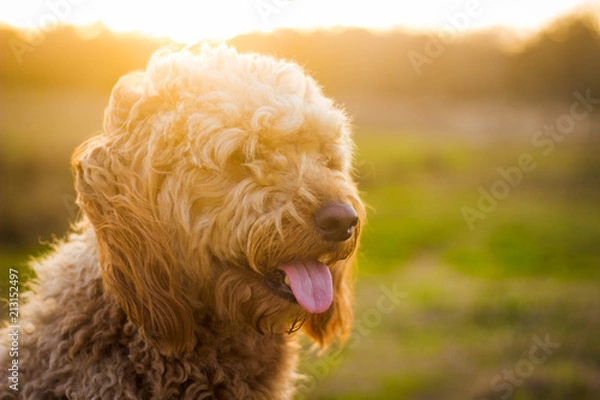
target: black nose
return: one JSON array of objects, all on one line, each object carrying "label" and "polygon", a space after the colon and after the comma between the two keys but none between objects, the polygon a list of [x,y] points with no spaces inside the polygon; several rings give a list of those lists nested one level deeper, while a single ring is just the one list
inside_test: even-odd
[{"label": "black nose", "polygon": [[316,224],[325,240],[332,241],[344,241],[348,239],[352,236],[354,228],[358,222],[358,216],[355,210],[349,205],[345,203],[326,203],[315,212],[314,216]]}]

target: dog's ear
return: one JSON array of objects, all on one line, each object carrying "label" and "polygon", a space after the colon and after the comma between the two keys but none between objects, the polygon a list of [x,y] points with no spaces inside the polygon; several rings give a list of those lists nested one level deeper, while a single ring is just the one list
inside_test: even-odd
[{"label": "dog's ear", "polygon": [[327,348],[338,338],[343,343],[351,333],[353,317],[352,307],[353,291],[353,274],[354,256],[345,260],[339,261],[331,270],[333,282],[333,289],[334,293],[333,302],[329,309],[323,313],[310,315],[304,325],[304,332],[317,343],[323,350]]},{"label": "dog's ear", "polygon": [[115,151],[113,139],[106,135],[100,135],[85,142],[75,152],[72,159],[78,197],[77,202],[93,226],[97,237],[99,258],[103,279],[110,292],[114,294],[130,319],[140,327],[147,340],[157,345],[167,354],[177,354],[190,349],[194,344],[194,327],[191,302],[184,287],[186,280],[182,267],[173,253],[166,227],[158,218],[152,189],[148,189],[148,180],[132,168],[132,161]]}]

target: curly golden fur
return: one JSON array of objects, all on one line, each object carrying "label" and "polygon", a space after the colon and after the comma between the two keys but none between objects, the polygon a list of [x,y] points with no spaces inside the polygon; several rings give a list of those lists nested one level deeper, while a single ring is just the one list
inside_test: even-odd
[{"label": "curly golden fur", "polygon": [[[284,399],[293,397],[297,356],[296,331],[301,329],[323,349],[351,332],[352,266],[365,213],[351,171],[353,145],[347,117],[296,64],[256,54],[239,54],[230,47],[201,46],[155,52],[145,71],[125,75],[114,87],[105,115],[103,133],[86,141],[75,152],[72,159],[79,205],[84,215],[67,239],[55,245],[53,252],[32,264],[39,278],[22,309],[19,342],[19,392],[2,385],[0,398],[51,399],[206,399]],[[0,365],[5,372],[10,362],[7,354],[8,338],[2,331]],[[329,293],[328,282],[334,295],[330,303],[310,290]],[[324,310],[310,311],[313,299]],[[313,277],[296,278],[302,270]],[[327,215],[314,218],[325,206]],[[334,232],[342,219],[341,235]]]}]

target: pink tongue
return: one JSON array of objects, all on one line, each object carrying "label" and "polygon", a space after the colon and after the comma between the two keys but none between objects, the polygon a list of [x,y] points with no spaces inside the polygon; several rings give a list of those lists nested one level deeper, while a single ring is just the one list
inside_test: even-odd
[{"label": "pink tongue", "polygon": [[283,270],[289,279],[291,289],[299,304],[310,313],[321,313],[327,310],[331,305],[333,298],[332,278],[329,269],[325,264],[315,261],[311,262],[301,263],[280,266],[279,269]]}]

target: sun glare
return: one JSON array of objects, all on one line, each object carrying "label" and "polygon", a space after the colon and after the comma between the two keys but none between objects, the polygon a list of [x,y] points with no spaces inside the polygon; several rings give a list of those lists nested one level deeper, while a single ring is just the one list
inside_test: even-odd
[{"label": "sun glare", "polygon": [[[166,3],[133,1],[129,3],[108,1],[98,5],[98,13],[102,22],[114,31],[123,32],[135,30],[156,36],[168,36],[178,41],[187,42],[195,42],[201,39],[223,39],[231,37],[243,32],[252,30],[252,26],[245,22],[244,14],[237,1],[202,2],[177,0]],[[116,12],[124,3],[128,4],[127,9]]]},{"label": "sun glare", "polygon": [[463,32],[494,26],[502,26],[533,31],[577,7],[586,7],[600,13],[598,2],[579,0],[564,0],[546,1],[541,8],[539,2],[519,0],[508,0],[501,2],[490,0],[470,0],[458,1],[422,0],[418,2],[394,2],[387,0],[353,1],[339,0],[249,0],[192,1],[178,0],[163,1],[74,0],[24,0],[0,3],[0,21],[21,28],[48,30],[58,24],[89,25],[99,22],[116,32],[130,32],[135,31],[159,37],[167,36],[182,42],[195,42],[202,39],[226,39],[242,33],[271,30],[284,27],[303,29],[315,29],[342,26],[352,26],[383,30],[400,26],[411,29],[433,31],[445,29],[453,29]]}]

